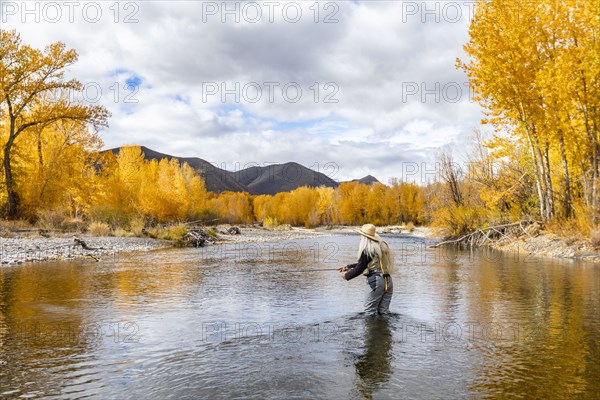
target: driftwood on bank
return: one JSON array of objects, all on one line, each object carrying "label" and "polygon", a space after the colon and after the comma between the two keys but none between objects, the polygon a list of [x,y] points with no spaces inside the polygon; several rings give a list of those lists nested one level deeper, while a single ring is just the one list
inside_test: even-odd
[{"label": "driftwood on bank", "polygon": [[446,245],[454,245],[473,248],[483,246],[505,238],[509,240],[525,235],[531,237],[536,235],[540,228],[541,223],[536,221],[526,220],[518,222],[487,227],[478,229],[470,233],[455,239],[443,241],[429,247],[438,247]]},{"label": "driftwood on bank", "polygon": [[219,218],[214,218],[216,219],[204,220],[200,220],[185,222],[184,224],[188,226],[203,226],[207,224],[212,224],[219,221],[221,219]]},{"label": "driftwood on bank", "polygon": [[216,240],[213,236],[201,229],[190,229],[186,234],[183,239],[189,246],[196,247],[205,247],[203,246],[214,244]]},{"label": "driftwood on bank", "polygon": [[86,242],[80,238],[74,237],[74,239],[75,245],[79,245],[85,250],[92,250],[90,251],[96,250],[100,250],[103,248],[97,248],[88,246]]},{"label": "driftwood on bank", "polygon": [[[93,251],[97,250],[101,250],[104,248],[100,248],[92,247],[88,246],[86,242],[79,238],[75,237],[73,238],[74,240],[75,246],[81,246],[84,250]],[[100,261],[100,258],[92,254],[85,254],[89,257],[93,259],[97,262]]]},{"label": "driftwood on bank", "polygon": [[241,231],[239,227],[235,226],[231,226],[231,227],[225,229],[220,232],[220,233],[224,234],[233,235],[240,235],[241,233]]}]

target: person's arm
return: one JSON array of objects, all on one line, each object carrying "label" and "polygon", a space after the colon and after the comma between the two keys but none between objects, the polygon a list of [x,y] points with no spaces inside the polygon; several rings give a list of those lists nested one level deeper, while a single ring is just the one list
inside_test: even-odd
[{"label": "person's arm", "polygon": [[343,267],[340,267],[340,271],[342,271],[344,272],[354,268],[359,264],[357,263],[353,263],[355,264],[349,264]]},{"label": "person's arm", "polygon": [[350,280],[362,274],[367,267],[372,258],[365,253],[363,253],[360,258],[357,264],[347,265],[352,268],[345,273],[344,277],[346,280]]}]

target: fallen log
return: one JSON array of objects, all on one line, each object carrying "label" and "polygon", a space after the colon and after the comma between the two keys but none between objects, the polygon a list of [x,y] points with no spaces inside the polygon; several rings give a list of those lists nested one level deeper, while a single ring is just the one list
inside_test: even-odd
[{"label": "fallen log", "polygon": [[203,247],[207,245],[214,244],[216,240],[213,236],[206,232],[200,229],[192,229],[187,232],[183,239],[189,246],[196,247]]},{"label": "fallen log", "polygon": [[[456,245],[470,247],[470,248],[483,246],[494,240],[494,237],[503,237],[509,239],[511,238],[507,234],[508,229],[519,227],[521,231],[531,237],[531,236],[524,227],[534,224],[541,224],[539,221],[525,220],[508,224],[497,225],[484,228],[480,228],[456,239],[448,240],[429,246],[431,248],[435,248],[446,245]],[[520,236],[519,231],[514,233],[516,237]]]},{"label": "fallen log", "polygon": [[202,226],[207,224],[216,222],[220,220],[220,218],[214,218],[216,219],[204,220],[199,220],[186,222],[185,225],[202,225]]},{"label": "fallen log", "polygon": [[[92,247],[88,246],[86,242],[80,238],[74,237],[75,246],[79,245],[80,246],[85,250],[92,251],[98,250],[102,250],[104,248],[100,248]],[[85,255],[93,259],[97,262],[99,262],[100,258],[92,254],[87,254]]]},{"label": "fallen log", "polygon": [[74,239],[75,245],[79,245],[85,250],[100,250],[103,248],[96,248],[88,246],[86,242],[80,238],[74,237]]},{"label": "fallen log", "polygon": [[230,227],[220,231],[220,233],[224,234],[233,235],[240,235],[241,233],[241,231],[239,227],[235,226],[232,226]]}]

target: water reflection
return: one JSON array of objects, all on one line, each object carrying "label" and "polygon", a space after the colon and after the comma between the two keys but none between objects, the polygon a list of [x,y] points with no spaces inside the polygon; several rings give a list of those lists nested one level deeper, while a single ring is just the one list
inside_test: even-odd
[{"label": "water reflection", "polygon": [[[104,398],[358,398],[597,398],[600,391],[600,270],[597,266],[551,260],[520,259],[503,253],[428,249],[424,240],[392,236],[387,241],[398,256],[392,317],[367,320],[357,312],[362,311],[364,281],[342,282],[335,272],[313,272],[308,270],[337,266],[355,258],[356,237],[346,237],[299,241],[292,246],[262,244],[245,249],[229,245],[211,249],[208,255],[197,249],[161,250],[98,263],[60,262],[0,268],[0,397],[61,398],[95,397]],[[219,337],[216,343],[206,339],[206,326],[213,330],[222,325],[227,327],[227,337]]]},{"label": "water reflection", "polygon": [[468,302],[468,315],[473,316],[473,320],[487,322],[487,331],[473,342],[479,361],[469,388],[471,392],[496,396],[523,396],[529,398],[566,398],[570,397],[599,398],[600,355],[597,344],[600,333],[600,308],[597,303],[591,307],[589,301],[594,297],[598,302],[600,277],[597,266],[580,264],[569,261],[535,259],[515,260],[514,257],[497,256],[493,258],[481,257],[477,259],[475,283],[464,288],[468,296],[479,301]]},{"label": "water reflection", "polygon": [[356,384],[356,390],[364,399],[372,399],[375,391],[388,382],[392,371],[392,335],[390,317],[380,316],[375,317],[366,317],[364,324],[364,352],[358,356],[355,365],[356,373],[358,377]]},{"label": "water reflection", "polygon": [[78,364],[93,352],[99,334],[93,321],[88,321],[82,309],[85,305],[84,299],[90,295],[91,276],[81,271],[81,266],[74,263],[65,263],[60,269],[49,271],[45,265],[28,265],[12,269],[12,273],[3,273],[0,280],[2,297],[0,303],[2,314],[0,321],[0,331],[4,333],[4,338],[0,351],[0,361],[4,364],[0,368],[0,388],[10,388],[9,394],[16,396],[24,389],[23,384],[27,381],[27,392],[34,397],[60,393],[60,386],[56,385],[56,375],[69,374],[75,380],[91,381],[86,378],[90,365]]}]

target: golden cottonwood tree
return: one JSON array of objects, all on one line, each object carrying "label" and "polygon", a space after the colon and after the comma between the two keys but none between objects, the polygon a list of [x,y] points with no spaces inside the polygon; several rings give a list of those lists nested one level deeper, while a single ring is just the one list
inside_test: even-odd
[{"label": "golden cottonwood tree", "polygon": [[252,201],[251,197],[248,193],[228,192],[223,192],[213,199],[209,199],[209,206],[220,218],[223,222],[232,223],[250,223],[253,219]]},{"label": "golden cottonwood tree", "polygon": [[568,218],[574,214],[574,203],[583,201],[596,222],[599,214],[599,197],[598,193],[600,152],[598,127],[600,123],[600,19],[597,0],[478,0],[470,29],[470,41],[464,48],[470,60],[457,64],[466,71],[479,101],[487,111],[487,122],[491,123],[498,133],[511,135],[517,145],[527,149],[527,156],[520,158],[519,163],[530,162],[540,215],[545,221],[557,216]]},{"label": "golden cottonwood tree", "polygon": [[316,212],[318,216],[319,223],[325,225],[339,224],[339,215],[337,205],[338,196],[336,196],[336,192],[333,188],[325,187],[320,187],[316,189],[318,194],[318,200],[316,206]]},{"label": "golden cottonwood tree", "polygon": [[[3,147],[3,163],[7,202],[7,215],[11,218],[17,217],[19,212],[18,203],[18,194],[12,169],[12,151],[17,139],[24,133],[34,134],[34,128],[40,129],[59,121],[70,121],[97,128],[107,125],[108,112],[101,106],[91,106],[72,101],[70,94],[80,90],[82,86],[78,80],[64,80],[64,70],[78,60],[76,50],[66,48],[64,44],[59,42],[49,45],[42,51],[23,44],[19,34],[15,31],[9,31],[0,29],[0,105],[2,122],[7,124],[7,134]],[[54,98],[50,105],[46,102],[49,97]]]},{"label": "golden cottonwood tree", "polygon": [[187,164],[182,165],[175,159],[158,161],[154,160],[145,160],[143,152],[139,146],[125,146],[120,149],[119,153],[116,157],[111,153],[107,154],[103,169],[107,171],[106,192],[106,198],[100,204],[123,214],[136,214],[142,216],[151,223],[180,221],[197,218],[207,211],[207,194],[204,182],[197,172]]},{"label": "golden cottonwood tree", "polygon": [[263,195],[252,197],[255,220],[264,221],[269,218],[280,223],[310,227],[321,225],[342,224],[355,225],[371,222],[381,225],[388,224],[409,223],[420,224],[426,222],[426,217],[424,209],[424,188],[412,183],[406,183],[395,180],[392,186],[380,184],[367,185],[356,182],[344,182],[336,188],[322,187],[315,188],[307,187],[301,187],[289,192],[279,193],[273,196]]},{"label": "golden cottonwood tree", "polygon": [[35,217],[38,210],[62,209],[77,218],[86,213],[92,205],[97,203],[103,195],[100,176],[94,164],[102,143],[98,136],[76,122],[63,119],[41,129],[34,129],[35,135],[25,135],[13,148],[13,168],[19,177],[15,182],[20,199],[21,210],[23,215],[31,219]]}]

